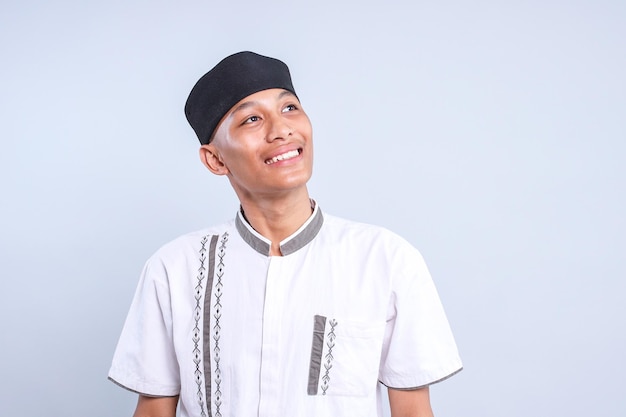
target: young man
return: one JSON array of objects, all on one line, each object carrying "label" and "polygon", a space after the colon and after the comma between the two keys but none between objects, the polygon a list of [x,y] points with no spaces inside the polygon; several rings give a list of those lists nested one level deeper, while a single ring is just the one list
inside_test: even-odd
[{"label": "young man", "polygon": [[312,128],[293,87],[288,67],[279,60],[243,51],[225,58],[195,84],[185,105],[186,116],[201,142],[200,158],[210,172],[227,177],[242,204],[233,221],[178,238],[158,250],[146,263],[109,372],[109,379],[140,394],[134,417],[174,417],[178,406],[180,416],[247,417],[382,416],[382,384],[387,387],[392,417],[432,417],[428,386],[458,372],[462,367],[451,331],[426,265],[417,250],[395,234],[377,227],[347,221],[325,214],[306,191],[313,164]]}]

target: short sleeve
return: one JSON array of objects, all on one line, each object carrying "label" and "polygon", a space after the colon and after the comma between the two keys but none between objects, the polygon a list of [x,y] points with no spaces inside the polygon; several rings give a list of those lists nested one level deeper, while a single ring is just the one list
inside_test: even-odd
[{"label": "short sleeve", "polygon": [[379,380],[387,387],[399,389],[413,389],[426,386],[440,381],[460,371],[462,366],[455,341],[438,294],[427,267],[421,255],[416,249],[403,250],[394,261],[400,267],[397,271],[397,276],[392,277],[392,287],[379,374]]},{"label": "short sleeve", "polygon": [[143,270],[115,352],[108,376],[110,380],[129,390],[150,396],[174,396],[180,393],[180,376],[173,344],[171,302],[166,270],[160,259],[152,257],[146,264]]}]

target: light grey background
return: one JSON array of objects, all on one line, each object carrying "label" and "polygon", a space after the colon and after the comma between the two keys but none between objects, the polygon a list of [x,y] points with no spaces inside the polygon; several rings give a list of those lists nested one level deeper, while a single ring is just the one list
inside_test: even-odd
[{"label": "light grey background", "polygon": [[210,176],[197,159],[198,144],[182,113],[185,98],[196,79],[225,55],[247,48],[288,61],[300,96],[315,126],[316,164],[310,192],[328,213],[385,226],[401,234],[423,252],[438,286],[464,360],[465,371],[431,389],[436,416],[626,416],[625,235],[626,3],[622,1],[452,1],[424,2],[316,1],[304,6],[297,2],[119,1],[3,1],[0,7],[0,256],[2,287],[0,294],[0,416],[130,416],[136,397],[105,380],[110,360],[144,260],[162,244],[180,234],[232,218],[238,204],[225,179]]}]

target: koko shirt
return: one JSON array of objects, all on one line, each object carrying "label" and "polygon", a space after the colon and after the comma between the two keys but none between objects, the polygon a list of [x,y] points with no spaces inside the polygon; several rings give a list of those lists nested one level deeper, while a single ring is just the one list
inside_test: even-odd
[{"label": "koko shirt", "polygon": [[281,257],[269,256],[270,242],[251,228],[240,211],[229,223],[182,236],[159,249],[146,263],[118,344],[109,374],[111,380],[130,390],[150,396],[179,396],[180,417],[203,416],[223,417],[328,416],[382,417],[380,382],[388,387],[406,389],[426,386],[451,376],[462,368],[456,345],[430,274],[419,252],[404,240],[383,228],[347,221],[324,213],[316,206],[311,217],[299,230],[281,243]]}]

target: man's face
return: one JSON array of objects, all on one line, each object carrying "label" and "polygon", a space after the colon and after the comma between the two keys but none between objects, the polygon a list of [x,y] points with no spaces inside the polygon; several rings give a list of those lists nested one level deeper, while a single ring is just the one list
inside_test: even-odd
[{"label": "man's face", "polygon": [[274,195],[304,188],[312,173],[313,151],[311,123],[295,95],[283,89],[269,89],[250,95],[234,105],[221,121],[210,144],[202,146],[201,151],[205,164],[213,172],[219,175],[228,175],[230,182],[240,198],[255,198]]}]

